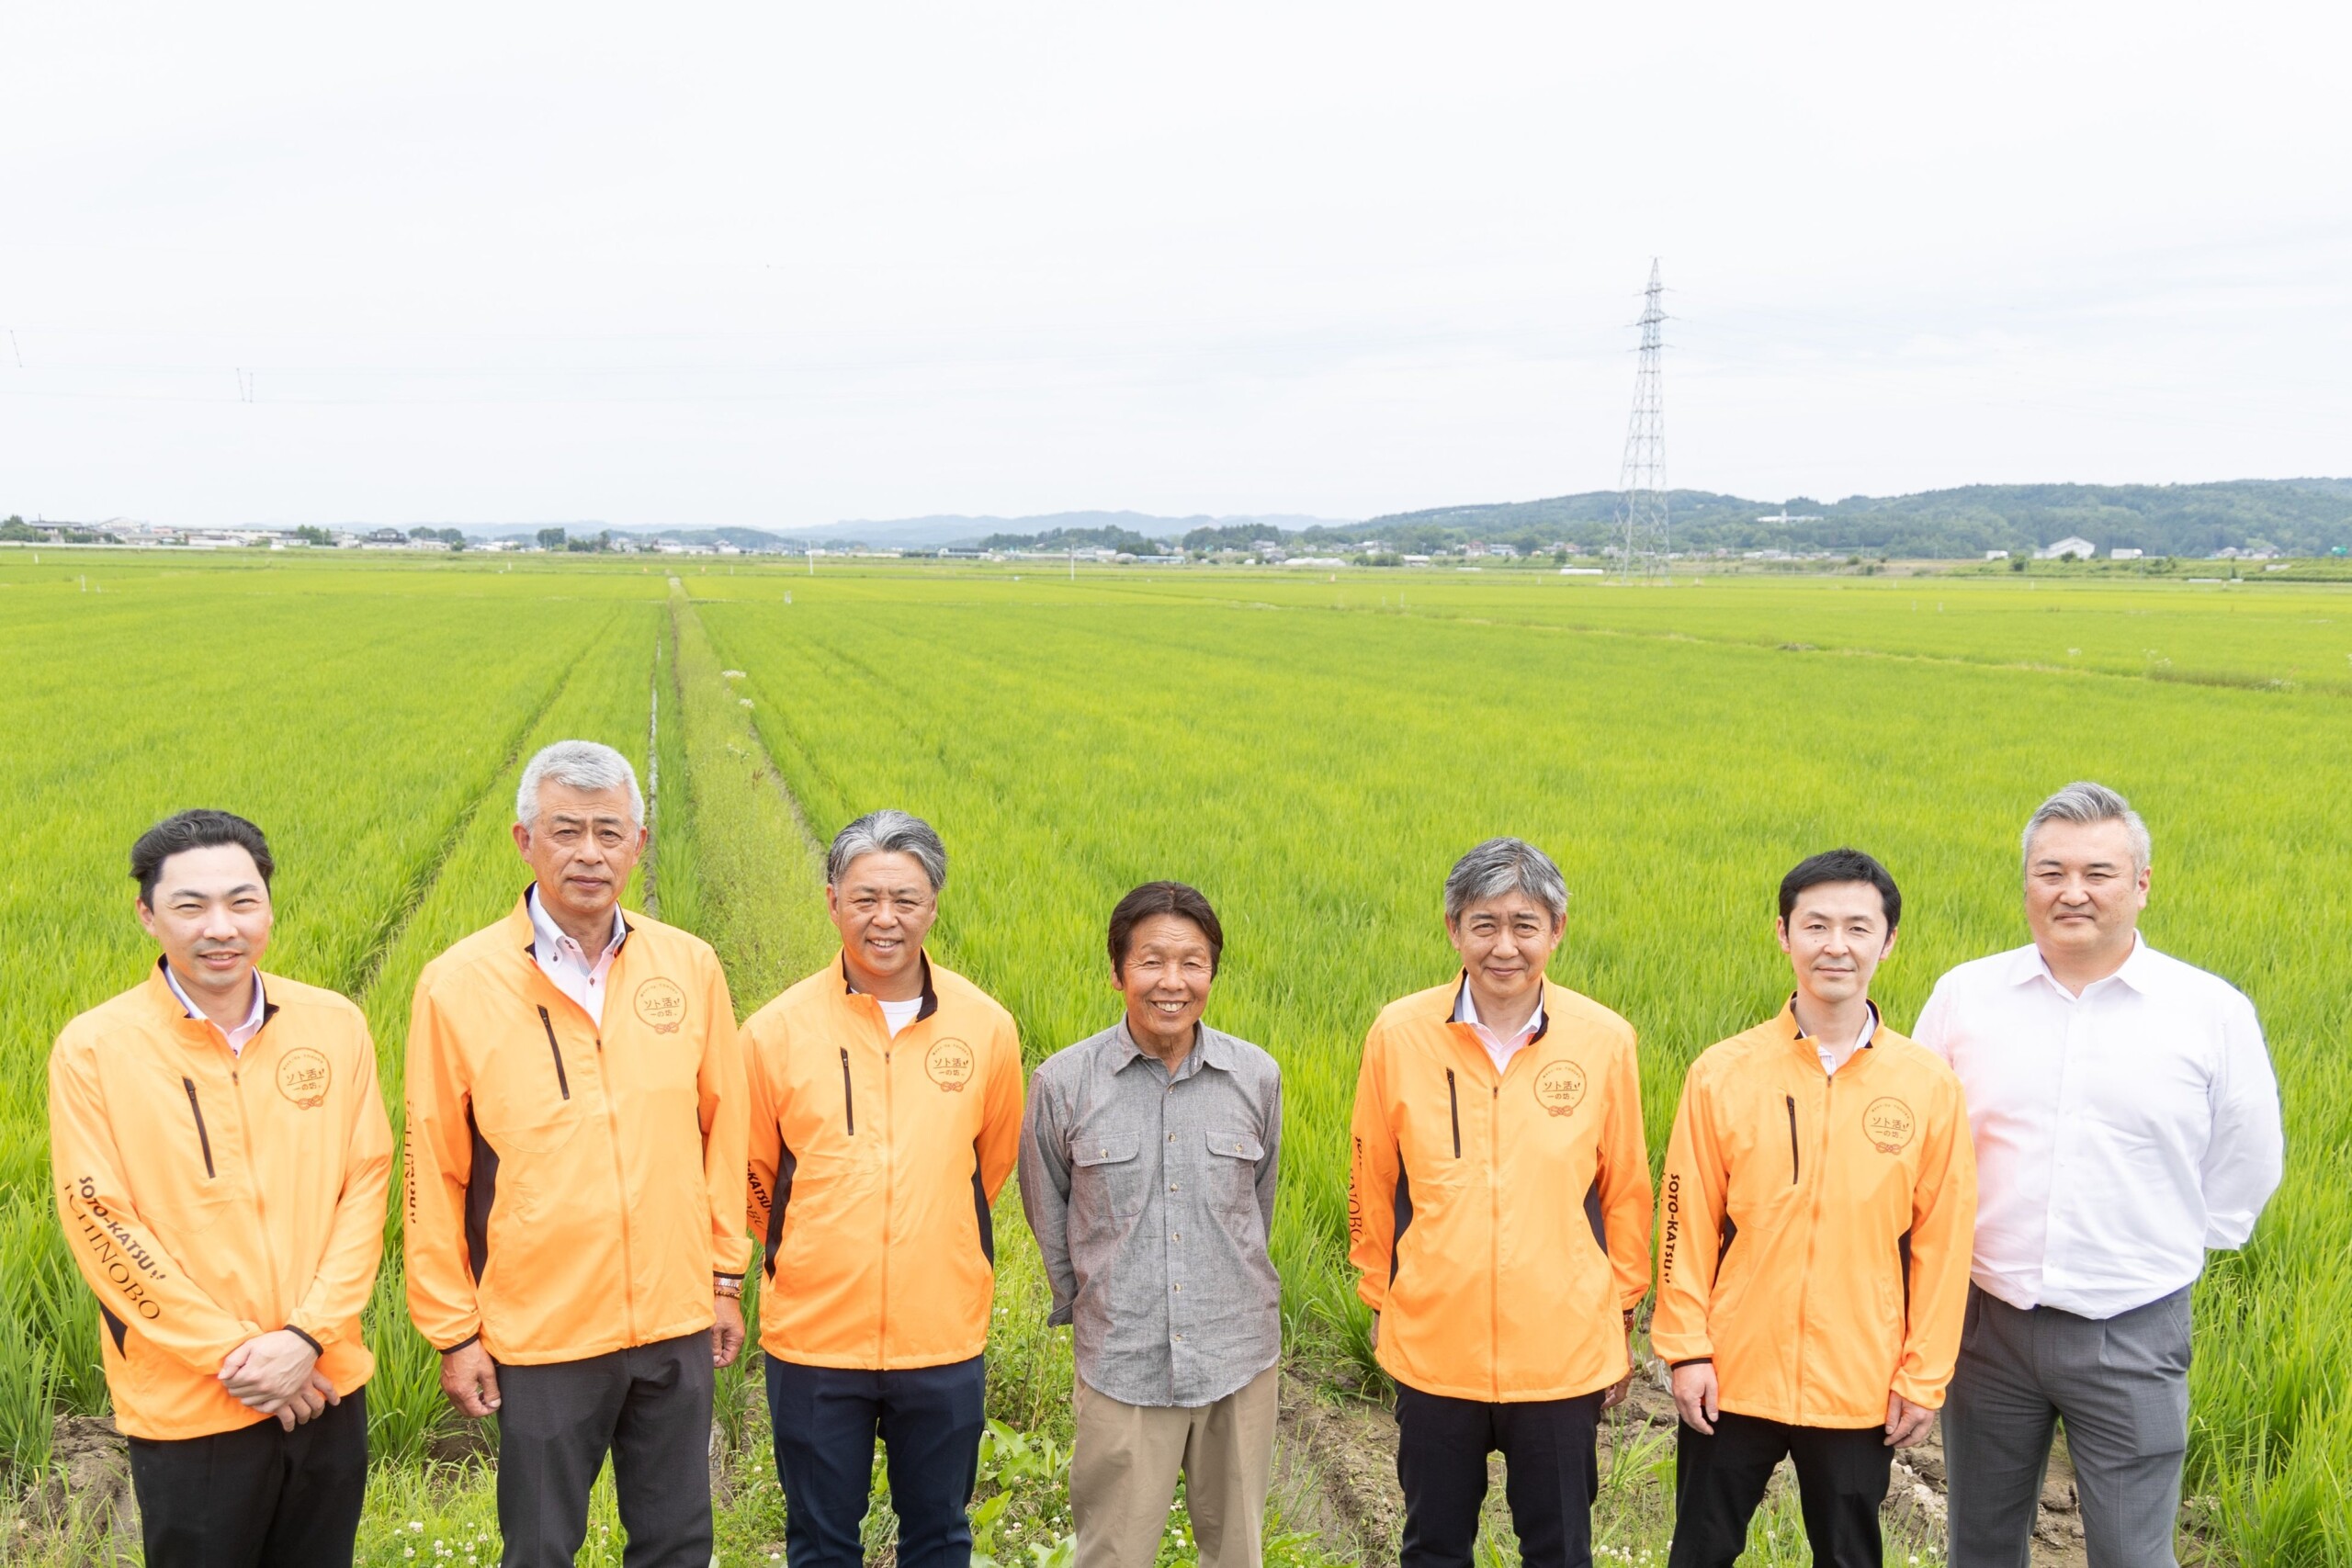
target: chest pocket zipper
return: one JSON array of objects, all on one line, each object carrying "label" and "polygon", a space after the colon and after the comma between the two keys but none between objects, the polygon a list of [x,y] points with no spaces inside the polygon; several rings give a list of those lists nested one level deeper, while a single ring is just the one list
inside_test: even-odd
[{"label": "chest pocket zipper", "polygon": [[541,1020],[550,1049],[561,1098],[568,1102],[569,1097],[568,1078],[559,1043],[548,1010],[542,1006],[537,1010]]},{"label": "chest pocket zipper", "polygon": [[1459,1114],[1458,1096],[1455,1075],[1453,1069],[1447,1068],[1446,1075],[1449,1096],[1449,1107],[1453,1156],[1458,1159],[1462,1155],[1462,1146]]},{"label": "chest pocket zipper", "polygon": [[1792,1164],[1792,1186],[1798,1184],[1800,1178],[1799,1139],[1796,1111],[1793,1096],[1784,1096],[1787,1111]]},{"label": "chest pocket zipper", "polygon": [[183,1083],[199,1139],[207,1177],[212,1179],[216,1173],[207,1129],[197,1089],[191,1078],[184,1077]]},{"label": "chest pocket zipper", "polygon": [[844,1099],[845,1128],[848,1135],[854,1136],[855,1133],[853,1083],[849,1054],[844,1046],[840,1051]]}]

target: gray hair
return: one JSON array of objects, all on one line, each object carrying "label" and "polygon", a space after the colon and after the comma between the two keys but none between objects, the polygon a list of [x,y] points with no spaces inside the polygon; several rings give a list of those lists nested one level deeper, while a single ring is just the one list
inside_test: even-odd
[{"label": "gray hair", "polygon": [[641,828],[645,819],[644,802],[633,767],[621,752],[603,743],[577,739],[554,742],[534,755],[523,772],[516,794],[516,820],[526,829],[536,824],[542,784],[551,782],[584,792],[598,792],[626,785],[633,824]]},{"label": "gray hair", "polygon": [[1567,897],[1564,878],[1555,863],[1543,851],[1517,838],[1498,837],[1482,842],[1461,858],[1448,874],[1444,886],[1445,919],[1450,926],[1457,922],[1466,908],[1518,890],[1545,908],[1555,927],[1564,922]]},{"label": "gray hair", "polygon": [[946,852],[938,835],[927,822],[902,810],[885,808],[863,815],[841,829],[830,845],[826,864],[827,885],[836,886],[855,860],[870,853],[901,852],[912,855],[922,866],[934,894],[944,887],[946,873]]},{"label": "gray hair", "polygon": [[2120,793],[2095,782],[2076,781],[2055,792],[2034,811],[2025,827],[2020,840],[2021,861],[2030,867],[2031,847],[2035,835],[2044,824],[2056,820],[2086,825],[2106,821],[2120,821],[2125,826],[2136,870],[2144,869],[2152,863],[2152,836],[2140,816]]}]

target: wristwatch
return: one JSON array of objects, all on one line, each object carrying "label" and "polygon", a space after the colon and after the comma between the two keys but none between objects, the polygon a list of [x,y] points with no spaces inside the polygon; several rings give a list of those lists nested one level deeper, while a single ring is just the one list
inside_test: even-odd
[{"label": "wristwatch", "polygon": [[719,1276],[714,1275],[714,1295],[741,1299],[743,1284],[741,1277]]}]

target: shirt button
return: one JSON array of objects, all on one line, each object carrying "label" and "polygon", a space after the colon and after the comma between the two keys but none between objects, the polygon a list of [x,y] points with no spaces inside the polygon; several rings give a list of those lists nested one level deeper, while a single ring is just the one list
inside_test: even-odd
[{"label": "shirt button", "polygon": [[1169,1191],[1172,1193],[1179,1191],[1177,1184],[1170,1183],[1169,1187]]},{"label": "shirt button", "polygon": [[1172,1339],[1176,1342],[1182,1342],[1183,1336],[1180,1333],[1172,1335]]},{"label": "shirt button", "polygon": [[1170,1239],[1174,1242],[1181,1242],[1181,1233],[1172,1233]]},{"label": "shirt button", "polygon": [[1174,1292],[1181,1293],[1182,1288],[1180,1281],[1172,1286]]},{"label": "shirt button", "polygon": [[1172,1144],[1176,1141],[1176,1135],[1172,1133],[1168,1134],[1167,1142]]}]

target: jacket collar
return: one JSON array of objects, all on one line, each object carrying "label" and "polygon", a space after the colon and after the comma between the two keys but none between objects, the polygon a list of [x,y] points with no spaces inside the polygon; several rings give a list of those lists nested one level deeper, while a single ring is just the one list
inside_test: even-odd
[{"label": "jacket collar", "polygon": [[[159,954],[141,989],[150,1002],[165,1019],[210,1030],[210,1021],[193,1010],[180,993],[169,970],[167,958]],[[280,1009],[279,1004],[268,999],[265,974],[256,967],[254,972],[261,1022],[265,1027]]]},{"label": "jacket collar", "polygon": [[[1547,1034],[1554,1014],[1554,984],[1546,977],[1540,982],[1539,998],[1534,1028],[1526,1043],[1532,1046]],[[1463,1024],[1466,1028],[1476,1010],[1469,992],[1465,969],[1460,973],[1445,1021]]]},{"label": "jacket collar", "polygon": [[[933,985],[932,969],[926,951],[918,953],[922,974],[922,1004],[915,1016],[915,1021],[920,1022],[939,1011],[938,998]],[[842,978],[844,996],[861,995],[849,976],[845,950],[837,955],[836,967]]]},{"label": "jacket collar", "polygon": [[[537,958],[538,928],[533,911],[535,883],[526,886],[504,922],[513,944],[536,964]],[[626,912],[616,903],[615,911],[617,931],[615,946],[616,957],[635,930],[627,919]]]},{"label": "jacket collar", "polygon": [[[1792,992],[1776,1021],[1792,1046],[1802,1047],[1808,1062],[1818,1066],[1817,1042],[1803,1029],[1794,1013],[1796,993]],[[1870,1026],[1855,1054],[1874,1048],[1878,1034],[1883,1027],[1883,1018],[1873,999],[1869,1002]]]}]

